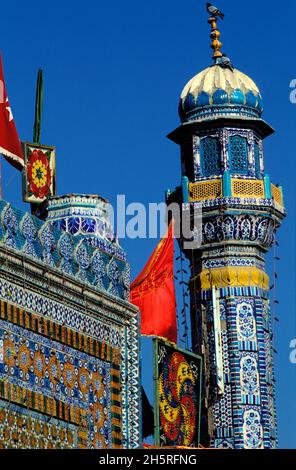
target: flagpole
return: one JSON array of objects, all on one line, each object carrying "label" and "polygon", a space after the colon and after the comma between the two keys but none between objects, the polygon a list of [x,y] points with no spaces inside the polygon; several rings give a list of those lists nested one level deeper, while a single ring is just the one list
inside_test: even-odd
[{"label": "flagpole", "polygon": [[[33,143],[40,145],[41,122],[42,122],[43,99],[43,72],[40,68],[38,71],[36,89],[35,112],[35,118],[33,132]],[[35,216],[39,204],[31,203],[31,213]]]}]

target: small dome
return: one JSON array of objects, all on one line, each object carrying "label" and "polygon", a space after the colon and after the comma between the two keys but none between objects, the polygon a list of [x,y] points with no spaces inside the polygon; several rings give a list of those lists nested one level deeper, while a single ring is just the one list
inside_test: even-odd
[{"label": "small dome", "polygon": [[215,65],[205,69],[190,80],[184,89],[181,95],[179,109],[180,118],[182,122],[198,121],[212,119],[219,117],[239,117],[243,116],[257,118],[261,116],[263,109],[262,97],[258,88],[252,79],[235,68],[233,72],[228,68],[224,68],[219,65]]},{"label": "small dome", "polygon": [[114,231],[108,216],[108,201],[100,196],[96,195],[78,194],[69,194],[62,196],[57,196],[51,197],[48,201],[46,215],[46,220],[50,221],[55,226],[61,230],[69,232],[71,235],[82,236],[88,238],[100,238],[112,242],[116,242]]}]

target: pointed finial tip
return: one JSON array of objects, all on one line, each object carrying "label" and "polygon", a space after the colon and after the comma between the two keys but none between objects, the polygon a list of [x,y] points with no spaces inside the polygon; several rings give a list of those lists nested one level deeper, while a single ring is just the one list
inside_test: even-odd
[{"label": "pointed finial tip", "polygon": [[222,19],[224,18],[224,14],[217,8],[209,3],[207,3],[207,10],[210,15],[208,22],[211,26],[211,31],[210,38],[212,39],[211,46],[212,50],[213,48],[214,53],[212,57],[215,65],[219,65],[220,67],[229,69],[234,73],[234,68],[231,61],[227,55],[222,53],[220,49],[222,48],[222,43],[220,42],[220,38],[221,34],[217,27],[217,21],[219,18]]}]

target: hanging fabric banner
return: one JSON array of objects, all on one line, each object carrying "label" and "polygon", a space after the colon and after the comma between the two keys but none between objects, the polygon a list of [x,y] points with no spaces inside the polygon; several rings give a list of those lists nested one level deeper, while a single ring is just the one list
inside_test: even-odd
[{"label": "hanging fabric banner", "polygon": [[223,367],[222,344],[221,331],[220,308],[219,298],[217,292],[216,287],[212,287],[212,296],[213,312],[214,334],[215,347],[216,365],[216,374],[218,393],[222,395],[224,392],[224,384]]},{"label": "hanging fabric banner", "polygon": [[155,446],[175,446],[198,447],[199,443],[200,429],[201,399],[201,380],[202,358],[186,350],[179,349],[164,341],[155,338],[154,343],[154,356],[155,398],[154,402],[155,430]]},{"label": "hanging fabric banner", "polygon": [[177,343],[176,304],[174,282],[174,250],[173,221],[169,226],[167,235],[161,240],[141,273],[131,285],[130,302],[139,307],[141,314],[141,334],[151,336],[155,336],[167,339],[173,343]]}]

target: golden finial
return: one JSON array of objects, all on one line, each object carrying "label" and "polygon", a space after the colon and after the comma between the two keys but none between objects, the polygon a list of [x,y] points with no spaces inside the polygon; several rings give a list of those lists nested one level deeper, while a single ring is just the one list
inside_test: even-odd
[{"label": "golden finial", "polygon": [[212,40],[211,47],[214,51],[213,58],[215,60],[218,58],[222,57],[222,54],[220,50],[222,46],[222,44],[219,40],[221,34],[217,28],[217,19],[214,17],[210,17],[208,21],[209,24],[211,24],[212,30],[210,36]]},{"label": "golden finial", "polygon": [[214,51],[213,58],[215,60],[218,58],[222,57],[222,54],[220,50],[222,46],[222,44],[219,40],[219,39],[221,35],[220,31],[217,28],[217,20],[219,16],[222,20],[224,17],[224,15],[220,10],[209,3],[207,3],[207,10],[210,15],[208,22],[211,26],[212,30],[211,31],[210,37],[212,40],[211,47]]}]

